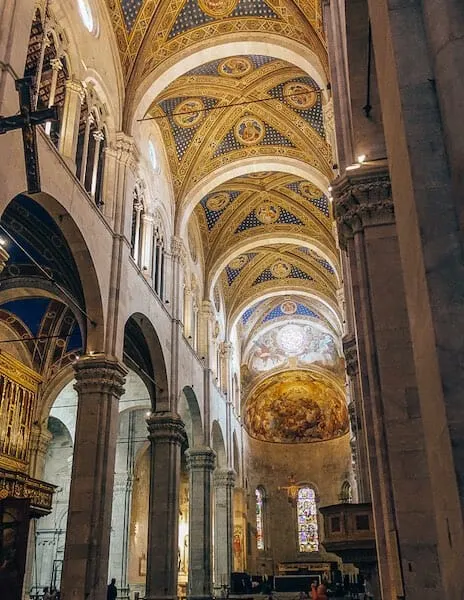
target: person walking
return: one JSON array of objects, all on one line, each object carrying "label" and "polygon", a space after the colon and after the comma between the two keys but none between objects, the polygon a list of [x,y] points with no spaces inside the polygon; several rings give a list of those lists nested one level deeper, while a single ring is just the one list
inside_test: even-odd
[{"label": "person walking", "polygon": [[117,579],[113,578],[112,578],[110,583],[107,588],[107,600],[116,600],[117,596],[117,589],[115,584]]}]

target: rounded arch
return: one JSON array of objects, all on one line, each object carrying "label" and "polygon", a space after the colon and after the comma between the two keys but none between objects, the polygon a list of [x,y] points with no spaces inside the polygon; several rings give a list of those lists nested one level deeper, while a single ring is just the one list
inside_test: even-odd
[{"label": "rounded arch", "polygon": [[211,61],[213,56],[217,59],[246,54],[256,54],[284,60],[298,67],[315,80],[318,85],[322,90],[326,89],[328,74],[317,55],[307,45],[275,34],[255,32],[239,33],[235,32],[195,44],[182,52],[174,55],[157,67],[138,84],[128,103],[124,120],[127,130],[132,133],[136,122],[144,118],[153,100],[171,83],[180,76],[197,67]]},{"label": "rounded arch", "polygon": [[255,234],[251,237],[240,241],[233,247],[225,250],[222,253],[215,261],[209,269],[208,273],[207,288],[208,295],[211,296],[214,287],[221,273],[231,261],[242,254],[252,251],[257,248],[270,245],[274,246],[277,244],[292,244],[313,250],[329,262],[333,269],[336,277],[337,284],[341,285],[341,276],[339,270],[339,264],[336,255],[335,250],[329,249],[326,245],[304,233],[294,233],[296,232],[283,233],[272,232]]},{"label": "rounded arch", "polygon": [[217,468],[225,468],[227,465],[227,457],[224,439],[221,427],[218,421],[214,420],[211,427],[211,443],[212,449],[216,452],[217,460]]},{"label": "rounded arch", "polygon": [[169,394],[167,369],[163,351],[159,338],[153,325],[148,317],[141,313],[135,312],[126,320],[124,331],[123,361],[138,374],[145,384],[149,392],[152,404],[152,410],[160,410],[169,400]]},{"label": "rounded arch", "polygon": [[189,386],[185,386],[182,391],[179,400],[177,412],[182,419],[186,427],[188,440],[190,448],[202,445],[204,440],[203,424],[200,409],[196,395],[192,388]]},{"label": "rounded arch", "polygon": [[323,306],[325,310],[323,315],[334,329],[338,333],[341,335],[342,329],[342,320],[340,315],[338,306],[329,298],[323,295],[319,292],[313,292],[304,288],[292,287],[287,287],[280,289],[274,289],[257,293],[245,299],[234,309],[229,318],[228,335],[232,332],[241,316],[247,309],[258,302],[272,297],[294,295],[304,297],[311,300],[315,300]]},{"label": "rounded arch", "polygon": [[[104,346],[105,325],[102,294],[95,266],[89,249],[82,232],[72,216],[60,202],[49,194],[43,192],[32,198],[25,194],[18,194],[2,207],[0,207],[2,222],[8,208],[15,202],[24,209],[24,204],[39,211],[39,215],[44,214],[53,221],[53,227],[59,230],[65,241],[76,266],[79,283],[81,287],[85,306],[77,308],[77,298],[72,302],[68,300],[74,311],[78,310],[82,318],[86,319],[86,331],[82,333],[85,340],[85,352],[101,351]],[[40,290],[44,287],[52,289],[59,300],[63,301],[63,295],[50,280],[44,278]],[[5,235],[13,249],[17,248],[15,242]],[[11,235],[16,238],[18,234],[14,230]],[[27,226],[23,229],[27,232]],[[82,311],[86,312],[87,318]]]},{"label": "rounded arch", "polygon": [[310,181],[324,193],[328,193],[328,188],[330,184],[329,177],[308,163],[289,157],[281,157],[262,156],[258,157],[251,157],[229,163],[209,174],[197,183],[192,189],[188,190],[186,197],[181,199],[176,213],[175,228],[176,235],[184,236],[189,218],[197,204],[208,194],[220,185],[234,178],[254,173],[271,171],[289,174]]}]

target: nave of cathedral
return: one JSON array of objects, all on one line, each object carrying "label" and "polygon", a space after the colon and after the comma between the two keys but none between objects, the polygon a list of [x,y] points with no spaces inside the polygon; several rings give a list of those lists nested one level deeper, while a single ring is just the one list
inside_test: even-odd
[{"label": "nave of cathedral", "polygon": [[102,600],[113,577],[119,600],[191,600],[262,595],[291,600],[315,586],[318,600],[361,592],[376,600],[464,600],[464,505],[464,252],[464,4],[457,0],[90,0],[0,0],[0,600],[48,600],[48,588],[64,600]]}]

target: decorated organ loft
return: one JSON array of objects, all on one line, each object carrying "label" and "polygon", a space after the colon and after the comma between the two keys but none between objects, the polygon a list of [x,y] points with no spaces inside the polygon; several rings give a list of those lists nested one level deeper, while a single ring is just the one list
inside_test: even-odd
[{"label": "decorated organ loft", "polygon": [[[318,599],[363,593],[378,600],[426,600],[439,595],[454,600],[464,598],[462,497],[459,493],[461,416],[455,405],[462,389],[461,299],[455,282],[464,280],[456,235],[462,164],[457,150],[460,118],[450,126],[450,115],[459,102],[464,78],[456,76],[453,90],[446,83],[458,64],[452,40],[437,60],[434,27],[458,0],[444,0],[439,18],[411,5],[388,10],[388,0],[350,2],[282,0],[19,0],[2,12],[7,43],[0,42],[0,115],[0,229],[0,589],[2,600],[101,599],[113,577],[119,599],[165,600],[277,594],[287,599],[313,591]],[[402,45],[406,10],[416,45]]]}]

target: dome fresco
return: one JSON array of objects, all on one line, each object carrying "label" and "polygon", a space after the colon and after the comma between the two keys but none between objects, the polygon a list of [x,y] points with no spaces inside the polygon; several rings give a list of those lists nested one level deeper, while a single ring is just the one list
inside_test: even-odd
[{"label": "dome fresco", "polygon": [[307,443],[334,439],[347,433],[349,429],[348,414],[343,393],[326,378],[318,374],[302,371],[287,371],[268,378],[258,385],[247,400],[244,418],[245,426],[250,436],[261,441],[284,443]]}]

